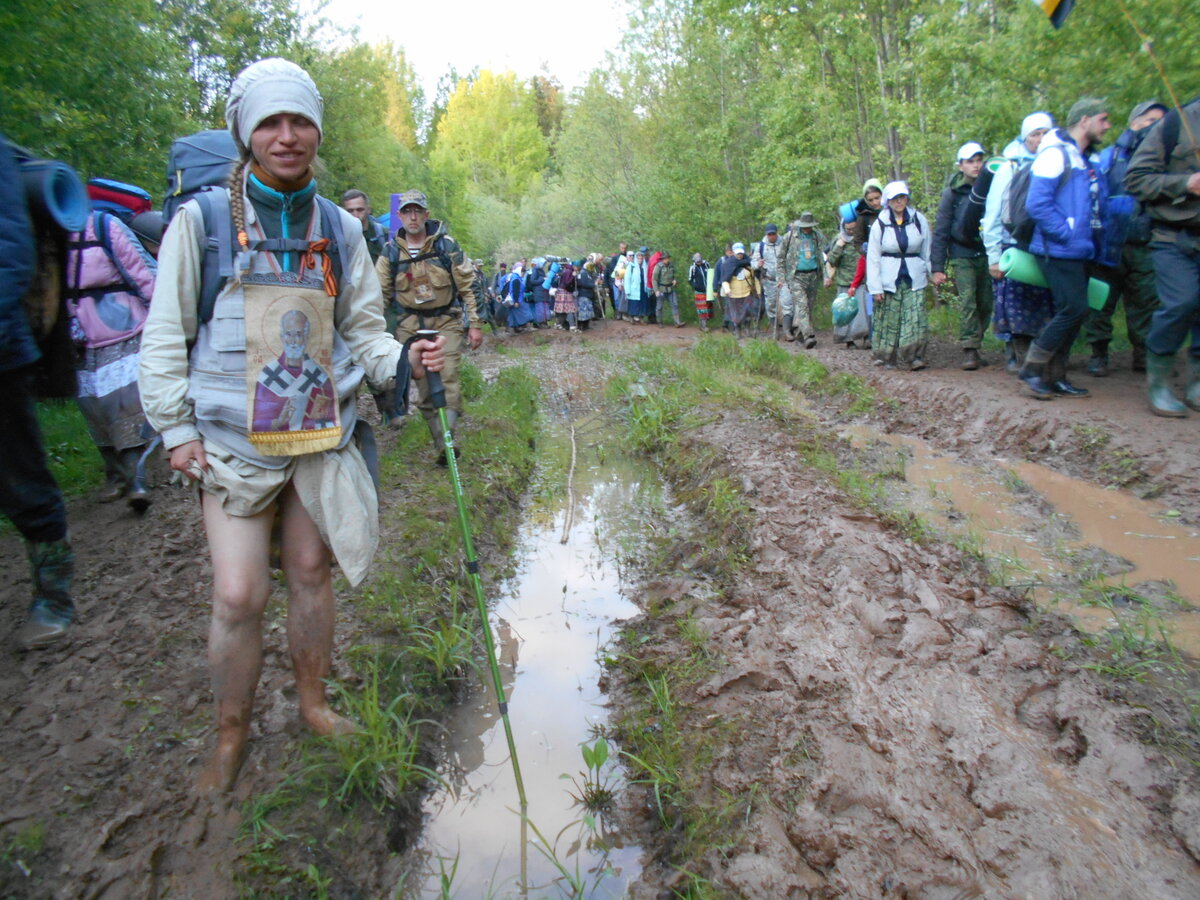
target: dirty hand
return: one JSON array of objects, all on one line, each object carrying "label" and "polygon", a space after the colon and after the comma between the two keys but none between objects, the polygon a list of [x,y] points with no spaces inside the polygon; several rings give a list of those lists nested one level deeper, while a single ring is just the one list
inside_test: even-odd
[{"label": "dirty hand", "polygon": [[881,303],[884,299],[884,293],[877,293],[872,295],[876,303]]},{"label": "dirty hand", "polygon": [[931,277],[931,280],[934,285],[939,286],[946,284],[947,279],[947,275],[943,272],[934,272]]},{"label": "dirty hand", "polygon": [[194,481],[201,480],[203,472],[208,470],[209,466],[201,440],[193,440],[177,446],[170,451],[170,466],[173,470],[181,472],[184,476]]},{"label": "dirty hand", "polygon": [[412,342],[409,349],[409,357],[414,377],[423,378],[427,371],[439,372],[444,368],[445,360],[444,350],[445,336],[439,334],[437,338],[433,340],[424,339]]},{"label": "dirty hand", "polygon": [[989,266],[989,273],[993,279],[999,280],[1004,276],[1000,268],[999,264],[993,264]]},{"label": "dirty hand", "polygon": [[481,346],[483,339],[483,333],[481,329],[476,327],[470,327],[468,330],[468,346],[473,350],[477,349]]},{"label": "dirty hand", "polygon": [[826,277],[823,282],[824,287],[829,287],[832,285],[833,281],[832,277]]}]

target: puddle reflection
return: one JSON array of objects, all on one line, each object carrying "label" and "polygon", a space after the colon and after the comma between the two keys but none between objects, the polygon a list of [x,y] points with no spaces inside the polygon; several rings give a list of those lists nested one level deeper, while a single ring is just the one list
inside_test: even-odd
[{"label": "puddle reflection", "polygon": [[[406,896],[441,896],[440,872],[453,873],[450,897],[569,897],[573,891],[544,848],[547,840],[559,862],[592,898],[619,898],[640,870],[640,847],[626,846],[601,815],[590,828],[569,792],[577,789],[567,775],[582,780],[581,742],[596,740],[593,728],[606,722],[605,698],[597,686],[601,672],[598,651],[612,639],[614,622],[639,612],[623,594],[616,551],[623,535],[636,535],[638,499],[646,466],[608,457],[603,467],[578,468],[575,477],[576,502],[566,544],[562,542],[566,498],[550,516],[536,510],[525,521],[518,557],[525,560],[518,574],[504,584],[492,615],[503,682],[529,805],[529,828],[522,822],[506,742],[489,677],[481,680],[478,690],[449,718],[444,779],[448,788],[437,791],[426,805],[427,822],[419,849],[424,883],[403,889]],[[610,761],[603,774],[619,785],[617,767]]]}]

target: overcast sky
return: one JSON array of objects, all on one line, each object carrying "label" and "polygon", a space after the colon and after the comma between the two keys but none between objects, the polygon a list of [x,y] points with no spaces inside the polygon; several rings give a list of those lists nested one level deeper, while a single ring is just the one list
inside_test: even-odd
[{"label": "overcast sky", "polygon": [[602,63],[605,51],[615,47],[626,18],[625,0],[509,0],[452,0],[448,2],[415,4],[381,3],[376,0],[330,0],[323,14],[341,26],[359,25],[359,39],[367,44],[388,39],[403,47],[425,90],[428,101],[432,101],[438,80],[452,64],[462,76],[475,67],[497,71],[510,70],[525,79],[546,68],[569,90],[585,83],[588,72]]}]

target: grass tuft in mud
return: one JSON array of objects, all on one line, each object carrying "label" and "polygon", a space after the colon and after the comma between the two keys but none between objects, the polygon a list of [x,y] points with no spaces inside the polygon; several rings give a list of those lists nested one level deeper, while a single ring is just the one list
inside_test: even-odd
[{"label": "grass tuft in mud", "polygon": [[[355,636],[341,657],[353,673],[334,686],[334,705],[362,726],[361,733],[334,739],[305,738],[294,746],[277,787],[254,797],[243,810],[242,844],[246,847],[237,872],[244,896],[370,895],[377,889],[353,874],[365,846],[375,847],[379,858],[405,850],[419,827],[421,796],[436,778],[431,743],[438,738],[437,720],[476,675],[483,656],[479,624],[465,576],[464,557],[448,472],[436,465],[428,431],[419,413],[412,415],[381,460],[381,541],[376,574],[352,601]],[[461,375],[467,414],[455,435],[461,447],[460,474],[472,521],[474,543],[487,572],[507,569],[518,499],[531,478],[539,419],[537,382],[524,367],[505,368],[490,385],[468,364]]]}]

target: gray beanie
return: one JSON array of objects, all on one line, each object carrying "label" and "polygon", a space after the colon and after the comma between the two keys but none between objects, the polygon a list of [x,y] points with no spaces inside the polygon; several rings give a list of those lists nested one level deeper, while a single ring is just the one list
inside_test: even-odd
[{"label": "gray beanie", "polygon": [[305,70],[291,62],[280,58],[269,58],[251,64],[238,75],[231,88],[226,109],[226,122],[237,145],[243,152],[249,147],[251,135],[258,125],[271,116],[286,113],[302,115],[322,131],[323,101],[314,82]]}]

